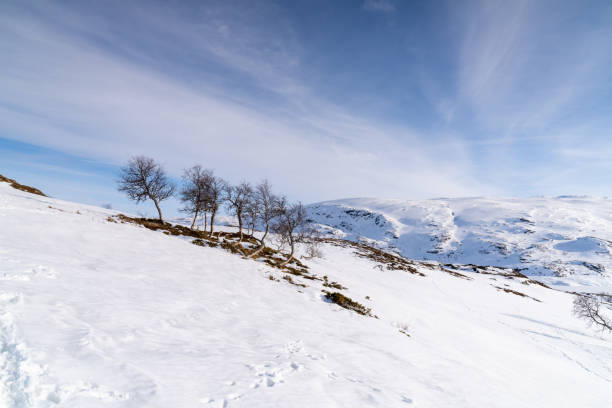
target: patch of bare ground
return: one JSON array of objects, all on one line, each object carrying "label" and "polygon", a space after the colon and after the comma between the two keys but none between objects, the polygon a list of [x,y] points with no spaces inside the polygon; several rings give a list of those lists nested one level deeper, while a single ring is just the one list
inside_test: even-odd
[{"label": "patch of bare ground", "polygon": [[517,280],[526,285],[536,285],[551,289],[547,285],[536,280],[531,279],[527,276],[521,273],[519,269],[514,269],[491,266],[486,266],[471,264],[443,264],[445,271],[451,273],[451,271],[458,273],[457,271],[466,271],[471,273],[475,273],[487,275],[492,275],[499,276],[504,278]]},{"label": "patch of bare ground", "polygon": [[377,318],[377,316],[371,314],[371,309],[367,308],[363,305],[342,294],[338,292],[330,292],[324,290],[324,296],[327,300],[340,306],[348,310],[352,310],[359,314],[366,316],[375,317]]},{"label": "patch of bare ground", "polygon": [[321,238],[320,241],[341,247],[355,249],[355,254],[360,257],[372,260],[388,270],[397,270],[404,271],[421,276],[426,276],[422,272],[418,271],[415,266],[415,262],[409,260],[401,256],[397,255],[357,242],[331,238]]},{"label": "patch of bare ground", "polygon": [[[195,245],[205,247],[218,247],[234,254],[245,256],[249,255],[253,248],[260,244],[255,238],[249,236],[243,235],[242,241],[238,242],[240,238],[240,234],[220,231],[212,234],[206,231],[197,230],[185,226],[173,224],[155,219],[130,217],[123,214],[107,217],[107,221],[112,222],[129,223],[139,225],[154,231],[159,231],[167,235],[178,236],[183,236],[195,238],[192,242]],[[309,280],[322,280],[308,272],[308,267],[297,259],[293,259],[289,264],[281,265],[286,256],[273,248],[266,247],[250,260],[261,261],[273,267],[280,269],[285,272]]]},{"label": "patch of bare ground", "polygon": [[304,284],[298,283],[294,281],[292,277],[288,275],[284,275],[283,278],[285,280],[291,284],[301,287],[304,287],[305,289],[306,285]]},{"label": "patch of bare ground", "polygon": [[0,174],[0,182],[6,182],[10,184],[13,188],[33,194],[44,196],[46,197],[46,195],[41,191],[40,190],[30,186],[24,185],[23,185],[19,183],[13,179],[10,179]]},{"label": "patch of bare ground", "polygon": [[327,276],[323,276],[323,281],[322,285],[326,287],[342,290],[349,289],[337,282],[333,281],[331,282],[329,281]]},{"label": "patch of bare ground", "polygon": [[467,280],[473,280],[473,278],[453,270],[447,268],[441,267],[440,266],[440,270],[449,274],[456,277]]},{"label": "patch of bare ground", "polygon": [[505,288],[493,285],[490,286],[492,286],[498,290],[517,295],[523,297],[529,298],[535,301],[540,302],[542,302],[540,300],[532,297],[523,293],[509,288]]}]

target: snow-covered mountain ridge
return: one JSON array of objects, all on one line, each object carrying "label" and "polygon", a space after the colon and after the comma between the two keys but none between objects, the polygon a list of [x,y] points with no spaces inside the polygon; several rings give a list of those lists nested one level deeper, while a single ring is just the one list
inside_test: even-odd
[{"label": "snow-covered mountain ridge", "polygon": [[[162,233],[131,223],[121,223],[115,211],[29,194],[0,181],[0,406],[12,408],[76,407],[80,408],[203,407],[454,407],[606,407],[612,396],[612,347],[609,336],[600,334],[572,315],[572,295],[529,282],[524,276],[493,268],[454,267],[395,258],[355,244],[330,240],[322,245],[323,259],[304,260],[309,276],[288,276],[287,272],[216,247],[194,245],[192,237]],[[336,290],[371,309],[377,318],[363,316],[326,301],[321,290]]]},{"label": "snow-covered mountain ridge", "polygon": [[321,226],[324,231],[333,236],[365,242],[400,253],[408,258],[432,260],[447,263],[490,265],[520,269],[525,275],[536,276],[548,284],[564,289],[591,291],[610,291],[612,266],[612,200],[601,198],[577,197],[560,197],[556,198],[497,199],[485,198],[436,199],[413,201],[397,199],[351,199],[322,202],[308,206],[309,217]]}]

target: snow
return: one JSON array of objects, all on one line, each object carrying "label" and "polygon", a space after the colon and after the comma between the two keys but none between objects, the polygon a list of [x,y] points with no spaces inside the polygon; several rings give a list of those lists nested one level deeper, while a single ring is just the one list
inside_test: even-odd
[{"label": "snow", "polygon": [[562,251],[571,252],[593,252],[607,255],[611,254],[610,253],[606,242],[600,239],[592,237],[580,237],[576,239],[571,240],[554,245],[554,248]]},{"label": "snow", "polygon": [[307,206],[310,218],[323,226],[323,230],[332,235],[358,241],[362,240],[374,245],[396,251],[411,259],[435,260],[446,263],[492,265],[521,269],[523,273],[534,277],[550,285],[569,286],[571,290],[588,292],[599,291],[612,292],[612,258],[610,251],[612,236],[612,199],[565,196],[554,198],[473,198],[414,200],[364,198],[329,201]]},{"label": "snow", "polygon": [[[469,274],[470,280],[459,278],[434,267],[418,266],[424,276],[377,267],[376,262],[356,256],[353,249],[326,244],[321,248],[325,258],[306,261],[312,273],[349,287],[341,292],[370,308],[379,318],[361,316],[323,300],[321,282],[294,277],[304,288],[285,282],[279,270],[216,248],[194,246],[188,240],[132,225],[106,221],[113,211],[24,193],[0,182],[0,407],[431,407],[605,407],[612,398],[612,347],[610,336],[595,332],[571,314],[572,295],[498,275]],[[419,229],[419,209],[413,210],[412,223],[384,218],[395,227]],[[518,296],[495,287],[515,290],[531,297]],[[447,230],[459,235],[460,229],[447,222]],[[442,205],[429,214],[444,214]],[[568,236],[574,232],[550,230]]]}]

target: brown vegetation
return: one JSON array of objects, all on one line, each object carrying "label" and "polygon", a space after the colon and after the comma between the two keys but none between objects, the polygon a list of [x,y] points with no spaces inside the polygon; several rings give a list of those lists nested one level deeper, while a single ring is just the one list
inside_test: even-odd
[{"label": "brown vegetation", "polygon": [[[107,217],[107,221],[112,222],[130,223],[140,225],[150,230],[163,232],[164,234],[174,236],[184,236],[196,238],[191,242],[196,246],[220,247],[234,254],[245,256],[249,253],[249,249],[242,245],[258,245],[259,243],[255,238],[243,234],[241,243],[240,240],[240,233],[223,233],[221,239],[216,235],[209,232],[190,228],[185,226],[172,224],[158,219],[142,218],[134,218],[121,214]],[[291,274],[311,280],[320,280],[320,278],[309,274],[308,267],[297,259],[293,259],[289,264],[283,264],[286,256],[274,249],[266,247],[251,259],[260,260],[271,266],[285,271]]]},{"label": "brown vegetation", "polygon": [[376,317],[371,314],[371,309],[367,308],[363,305],[342,294],[338,292],[332,292],[324,291],[325,295],[324,295],[327,300],[340,306],[346,309],[354,311],[359,314],[369,316]]},{"label": "brown vegetation", "polygon": [[10,186],[18,190],[42,196],[46,196],[43,192],[33,187],[25,185],[23,185],[12,179],[5,177],[0,174],[0,182],[6,182],[10,184]]},{"label": "brown vegetation", "polygon": [[416,269],[415,263],[399,255],[392,254],[376,248],[361,243],[344,240],[329,238],[323,238],[319,241],[342,247],[351,247],[355,249],[355,254],[360,257],[369,259],[381,265],[384,265],[387,270],[397,270],[404,271],[421,276],[425,276],[426,275]]},{"label": "brown vegetation", "polygon": [[491,285],[494,287],[499,290],[504,291],[504,292],[514,294],[523,297],[529,298],[535,301],[540,302],[542,302],[540,300],[527,295],[523,293],[509,288],[505,288],[497,286]]}]

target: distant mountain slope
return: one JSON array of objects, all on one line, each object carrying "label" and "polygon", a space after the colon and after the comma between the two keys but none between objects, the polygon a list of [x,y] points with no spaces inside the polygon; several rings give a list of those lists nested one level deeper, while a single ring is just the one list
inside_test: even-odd
[{"label": "distant mountain slope", "polygon": [[[308,206],[309,218],[322,225],[327,233],[352,240],[363,240],[384,248],[392,249],[409,258],[434,260],[442,262],[501,266],[521,269],[525,274],[538,276],[569,277],[572,284],[578,287],[609,288],[612,269],[612,200],[580,197],[561,197],[557,198],[498,199],[482,198],[442,199],[414,201],[395,199],[351,199],[323,202]],[[568,280],[543,279],[551,283],[568,284]]]}]

